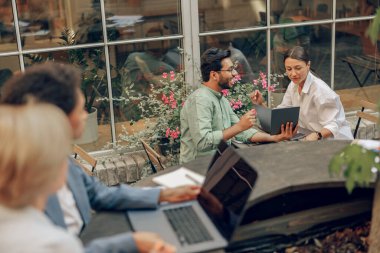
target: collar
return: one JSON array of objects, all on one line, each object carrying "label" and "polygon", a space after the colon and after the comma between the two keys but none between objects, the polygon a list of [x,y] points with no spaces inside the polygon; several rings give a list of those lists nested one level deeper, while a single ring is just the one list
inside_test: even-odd
[{"label": "collar", "polygon": [[309,72],[306,79],[303,87],[302,92],[303,93],[307,94],[309,91],[312,83],[312,79],[313,75],[312,76],[311,71],[309,71]]},{"label": "collar", "polygon": [[207,90],[217,97],[219,99],[221,99],[223,97],[221,92],[218,92],[208,87],[203,84],[202,83],[201,88],[202,88]]}]

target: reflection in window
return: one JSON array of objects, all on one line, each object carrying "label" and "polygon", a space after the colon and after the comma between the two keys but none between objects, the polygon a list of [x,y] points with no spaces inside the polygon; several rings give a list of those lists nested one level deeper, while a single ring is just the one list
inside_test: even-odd
[{"label": "reflection in window", "polygon": [[7,51],[16,50],[17,48],[16,44],[15,31],[13,21],[13,15],[11,1],[7,0],[0,0],[0,51]]},{"label": "reflection in window", "polygon": [[315,20],[328,19],[332,18],[331,14],[332,6],[332,0],[317,0],[311,1],[303,0],[291,1],[275,0],[271,0],[271,17],[276,24],[282,23],[301,22]]},{"label": "reflection in window", "polygon": [[266,69],[266,61],[263,60],[266,55],[266,36],[265,32],[261,31],[260,32],[240,33],[217,35],[201,37],[200,40],[200,44],[201,54],[210,47],[214,47],[231,50],[231,58],[235,63],[237,60],[238,71],[241,76],[243,82],[252,82],[253,79],[257,77],[259,70]]},{"label": "reflection in window", "polygon": [[122,39],[122,40],[149,37],[151,36],[148,31],[155,27],[160,27],[163,33],[157,36],[181,34],[181,29],[180,25],[181,23],[180,0],[166,0],[144,1],[137,0],[133,1],[109,0],[105,2],[108,38],[112,41]]},{"label": "reflection in window", "polygon": [[[121,122],[141,119],[141,108],[137,107],[138,101],[132,98],[150,95],[151,84],[155,88],[162,87],[162,74],[165,72],[169,74],[171,70],[177,73],[183,70],[182,63],[183,59],[181,51],[177,46],[180,42],[177,40],[169,40],[165,41],[152,41],[152,42],[112,46],[110,48],[110,63],[121,76],[121,80],[114,79],[112,84],[113,90],[113,96],[117,98],[121,96],[128,101],[122,101],[114,100],[115,121]],[[149,110],[149,108],[144,109]]]},{"label": "reflection in window", "polygon": [[[6,57],[1,57],[0,60],[0,90],[1,92],[1,88],[6,81],[12,76],[14,72],[16,72],[20,71],[19,59],[18,56],[8,56]],[[0,95],[1,97],[1,93]]]},{"label": "reflection in window", "polygon": [[55,47],[59,46],[61,33],[66,29],[72,30],[76,34],[75,39],[75,44],[95,42],[101,42],[103,38],[102,26],[99,0],[84,0],[80,1],[70,0],[66,1],[60,0],[17,0],[17,5],[22,43],[25,49],[45,47]]},{"label": "reflection in window", "polygon": [[[55,51],[47,53],[33,54],[24,54],[24,60],[26,65],[30,65],[49,60],[69,63],[76,66],[82,70],[83,78],[81,85],[81,89],[85,97],[85,108],[89,115],[89,120],[86,122],[89,128],[87,131],[96,131],[89,133],[85,132],[84,135],[90,138],[77,140],[79,144],[83,144],[87,150],[95,150],[109,142],[111,139],[109,128],[109,121],[110,117],[109,104],[106,100],[99,99],[104,97],[108,98],[108,90],[106,74],[106,67],[103,48],[87,48],[65,51]],[[90,124],[91,120],[95,124],[99,124],[99,126]],[[102,133],[99,139],[98,131]]]},{"label": "reflection in window", "polygon": [[[336,23],[336,52],[335,71],[335,88],[340,95],[344,97],[348,94],[346,89],[355,89],[354,95],[359,98],[377,103],[380,98],[378,78],[379,51],[378,47],[379,39],[375,45],[373,45],[365,34],[366,27],[369,25],[369,21],[353,21],[349,22]],[[356,104],[350,98],[346,98],[348,107],[346,110],[355,109]]]},{"label": "reflection in window", "polygon": [[230,0],[220,1],[198,0],[199,6],[199,18],[200,32],[215,30],[220,30],[242,28],[253,26],[261,26],[266,24],[266,0],[260,0],[238,1]]},{"label": "reflection in window", "polygon": [[336,3],[336,17],[339,18],[345,18],[361,16],[367,16],[374,15],[376,10],[379,6],[379,1],[375,0],[337,0]]}]

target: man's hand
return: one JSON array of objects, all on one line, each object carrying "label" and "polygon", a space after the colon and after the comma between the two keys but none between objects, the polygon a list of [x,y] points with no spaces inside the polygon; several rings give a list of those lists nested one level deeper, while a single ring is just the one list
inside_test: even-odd
[{"label": "man's hand", "polygon": [[239,124],[241,131],[244,131],[252,127],[255,123],[256,119],[255,115],[255,111],[254,110],[250,110],[240,118],[240,121],[236,124]]},{"label": "man's hand", "polygon": [[200,192],[200,186],[197,186],[190,185],[186,186],[182,186],[173,188],[166,188],[161,190],[159,198],[159,202],[180,202],[185,201],[192,200],[196,198]]},{"label": "man's hand", "polygon": [[277,142],[285,140],[289,140],[290,139],[296,134],[298,130],[298,125],[293,131],[293,124],[292,122],[288,122],[287,121],[285,129],[283,123],[281,126],[281,133],[277,135],[274,136],[275,141]]},{"label": "man's hand", "polygon": [[249,95],[252,102],[254,104],[262,105],[263,103],[263,97],[260,91],[258,90],[256,90]]},{"label": "man's hand", "polygon": [[139,253],[172,253],[176,252],[176,251],[175,247],[163,241],[157,234],[149,232],[134,232],[132,236],[136,244]]}]

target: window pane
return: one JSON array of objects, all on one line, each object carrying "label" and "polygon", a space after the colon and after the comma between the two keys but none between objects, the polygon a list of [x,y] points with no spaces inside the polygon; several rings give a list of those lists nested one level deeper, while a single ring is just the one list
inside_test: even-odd
[{"label": "window pane", "polygon": [[[83,78],[81,85],[81,89],[85,96],[85,109],[90,113],[88,121],[87,119],[86,129],[81,139],[75,142],[78,143],[84,148],[89,151],[98,150],[104,147],[104,145],[111,141],[111,137],[109,107],[109,103],[106,101],[98,98],[108,98],[108,91],[105,64],[103,48],[90,48],[88,49],[79,49],[67,51],[55,51],[47,53],[35,54],[30,54],[24,55],[26,65],[29,65],[48,60],[52,60],[69,63],[80,68],[82,70]],[[94,107],[97,112],[95,113]]]},{"label": "window pane", "polygon": [[301,0],[285,1],[285,5],[283,0],[271,0],[271,21],[277,24],[280,23],[284,23],[301,22],[314,20],[327,19],[331,19],[332,17],[331,13],[332,7],[332,0],[317,0],[311,1]]},{"label": "window pane", "polygon": [[146,1],[136,0],[132,1],[118,0],[106,0],[105,4],[107,19],[107,27],[108,39],[112,41],[117,40],[133,39],[137,38],[154,37],[166,35],[181,34],[181,23],[180,0],[164,0]]},{"label": "window pane", "polygon": [[232,1],[234,0],[215,1],[205,0],[198,0],[199,8],[199,18],[200,32],[215,30],[220,30],[241,28],[255,26],[262,26],[266,24],[266,1],[264,0]]},{"label": "window pane", "polygon": [[[22,43],[25,49],[62,46],[62,44],[67,45],[88,43],[95,42],[101,42],[103,38],[102,26],[100,10],[100,0],[88,0],[84,1],[68,0],[65,1],[61,0],[17,0],[17,5]],[[71,30],[73,34],[68,41],[60,39],[61,33],[66,29]]]},{"label": "window pane", "polygon": [[0,51],[12,51],[17,50],[15,31],[13,21],[13,14],[11,2],[12,1],[2,0],[0,2]]},{"label": "window pane", "polygon": [[346,110],[350,110],[357,109],[357,105],[355,101],[360,98],[374,102],[378,102],[380,99],[380,86],[378,82],[377,71],[379,70],[377,66],[380,62],[379,56],[378,43],[374,46],[365,35],[365,31],[369,24],[369,21],[357,21],[353,22],[336,23],[336,40],[335,83],[335,88],[337,92],[346,103]]},{"label": "window pane", "polygon": [[[325,25],[292,27],[274,29],[272,30],[273,34],[273,50],[272,69],[273,73],[285,73],[284,63],[283,63],[285,51],[295,46],[301,46],[307,49],[311,62],[311,68],[313,72],[329,85],[331,84],[331,27],[330,23]],[[285,91],[290,81],[287,77],[284,77],[278,90]],[[275,103],[275,107],[282,101],[280,100]]]},{"label": "window pane", "polygon": [[[19,60],[18,56],[6,56],[4,57],[0,57],[0,90],[1,92],[1,88],[6,81],[12,76],[14,72],[16,72],[20,71],[20,67]],[[0,96],[1,98],[1,93]]]},{"label": "window pane", "polygon": [[[129,124],[132,121],[140,121],[137,124],[139,130],[144,129],[142,110],[138,107],[139,99],[135,99],[134,97],[140,98],[151,93],[150,89],[151,85],[156,88],[166,85],[161,75],[165,72],[169,74],[171,70],[177,73],[181,71],[183,59],[181,52],[177,47],[181,41],[175,40],[155,41],[151,42],[110,46],[110,62],[113,69],[112,74],[113,79],[112,83],[114,102],[114,106],[117,136],[123,132],[121,125],[130,130],[135,128]],[[129,101],[119,101],[120,96]],[[144,108],[146,115],[150,108]]]},{"label": "window pane", "polygon": [[257,31],[259,32],[239,33],[217,35],[201,37],[200,40],[200,44],[201,54],[210,47],[214,47],[231,50],[231,58],[234,62],[238,61],[238,71],[241,76],[243,82],[252,82],[253,78],[258,75],[259,70],[266,70],[266,63],[265,59],[266,53],[266,33],[263,31]]},{"label": "window pane", "polygon": [[365,16],[374,15],[376,10],[379,6],[379,1],[377,0],[337,0],[336,3],[336,11],[337,9],[336,17],[339,18],[344,18],[361,16]]}]

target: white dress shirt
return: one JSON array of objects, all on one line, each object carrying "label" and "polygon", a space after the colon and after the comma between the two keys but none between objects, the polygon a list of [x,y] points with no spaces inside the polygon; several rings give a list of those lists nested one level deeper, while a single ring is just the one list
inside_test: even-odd
[{"label": "white dress shirt", "polygon": [[321,131],[322,127],[331,131],[334,139],[344,139],[348,140],[353,139],[353,137],[349,123],[346,121],[343,107],[339,97],[326,83],[309,72],[300,95],[297,90],[298,86],[292,82],[289,84],[281,104],[277,107],[280,108],[295,106],[300,106],[299,123],[300,127],[313,131]]},{"label": "white dress shirt", "polygon": [[67,186],[66,183],[57,193],[57,195],[61,208],[63,212],[64,218],[65,223],[70,234],[76,235],[80,235],[79,234],[83,226],[83,221],[78,209],[73,195],[71,191]]}]

